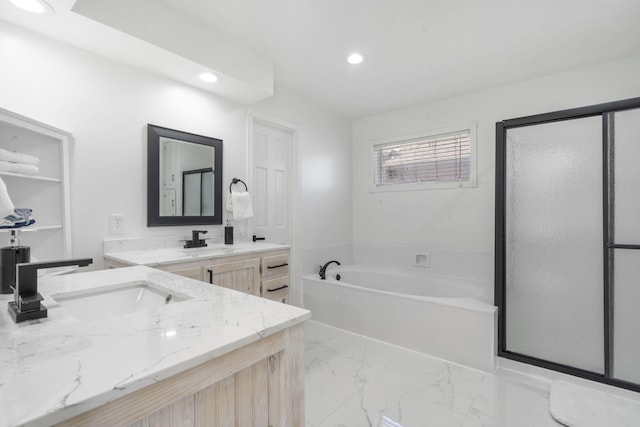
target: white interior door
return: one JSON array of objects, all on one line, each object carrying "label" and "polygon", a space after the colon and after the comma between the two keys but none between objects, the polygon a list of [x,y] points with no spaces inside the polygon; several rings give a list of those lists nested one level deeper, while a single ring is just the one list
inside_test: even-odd
[{"label": "white interior door", "polygon": [[291,239],[292,187],[291,181],[293,138],[293,132],[258,121],[254,121],[252,130],[253,178],[252,182],[254,203],[254,234],[259,237],[264,237],[267,242],[290,244]]}]

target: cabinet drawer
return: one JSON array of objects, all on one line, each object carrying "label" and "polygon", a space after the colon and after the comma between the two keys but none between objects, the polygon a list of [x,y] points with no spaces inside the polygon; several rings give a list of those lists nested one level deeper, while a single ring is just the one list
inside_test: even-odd
[{"label": "cabinet drawer", "polygon": [[282,255],[268,256],[262,258],[262,263],[261,267],[262,275],[263,280],[275,277],[285,276],[289,275],[289,254],[280,254]]},{"label": "cabinet drawer", "polygon": [[262,281],[262,292],[261,296],[265,298],[277,300],[288,300],[289,292],[289,277],[276,278],[269,280]]}]

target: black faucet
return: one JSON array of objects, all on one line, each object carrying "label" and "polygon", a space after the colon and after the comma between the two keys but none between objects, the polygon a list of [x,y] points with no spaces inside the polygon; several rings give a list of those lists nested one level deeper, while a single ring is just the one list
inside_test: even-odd
[{"label": "black faucet", "polygon": [[77,259],[28,263],[21,263],[16,265],[16,285],[14,293],[14,301],[9,302],[9,312],[14,321],[18,323],[23,321],[37,319],[47,317],[47,308],[41,304],[43,298],[38,291],[37,287],[38,283],[37,271],[40,269],[70,266],[77,266],[82,267],[90,265],[93,261],[90,257],[83,259]]},{"label": "black faucet", "polygon": [[337,260],[333,260],[328,262],[327,263],[320,267],[319,273],[321,281],[326,279],[326,270],[329,265],[333,263],[336,263],[337,265],[341,265],[340,262],[336,261]]},{"label": "black faucet", "polygon": [[205,240],[200,238],[200,234],[205,234],[208,232],[205,230],[193,230],[192,233],[192,240],[185,240],[185,243],[184,248],[188,248],[207,247],[207,243],[206,245]]}]

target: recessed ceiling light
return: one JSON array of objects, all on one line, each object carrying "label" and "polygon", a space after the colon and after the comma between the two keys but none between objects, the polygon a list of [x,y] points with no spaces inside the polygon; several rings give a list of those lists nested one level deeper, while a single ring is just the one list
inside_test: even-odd
[{"label": "recessed ceiling light", "polygon": [[44,0],[10,0],[15,6],[19,8],[28,12],[37,14],[46,15],[53,15],[54,11],[53,7]]},{"label": "recessed ceiling light", "polygon": [[203,71],[198,74],[200,79],[205,82],[216,82],[221,79],[218,75],[212,72],[208,71]]},{"label": "recessed ceiling light", "polygon": [[347,61],[350,64],[354,65],[359,64],[363,62],[364,58],[361,54],[357,53],[353,53],[348,56]]}]

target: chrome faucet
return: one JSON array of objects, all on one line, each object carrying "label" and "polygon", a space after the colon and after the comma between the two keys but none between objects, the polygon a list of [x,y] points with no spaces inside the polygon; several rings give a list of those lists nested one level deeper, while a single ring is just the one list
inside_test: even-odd
[{"label": "chrome faucet", "polygon": [[84,259],[75,259],[55,261],[27,263],[21,263],[16,265],[16,286],[14,292],[14,301],[9,302],[9,312],[14,321],[18,323],[23,321],[37,319],[47,317],[47,308],[41,304],[43,298],[38,291],[38,282],[37,271],[40,269],[70,266],[77,266],[82,267],[87,266],[94,261],[90,258]]},{"label": "chrome faucet", "polygon": [[333,263],[336,263],[337,265],[341,265],[341,263],[335,260],[334,260],[327,262],[327,263],[320,267],[319,274],[321,280],[325,280],[326,278],[326,270],[329,265]]}]

